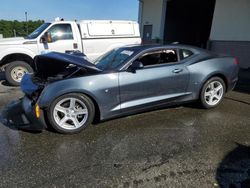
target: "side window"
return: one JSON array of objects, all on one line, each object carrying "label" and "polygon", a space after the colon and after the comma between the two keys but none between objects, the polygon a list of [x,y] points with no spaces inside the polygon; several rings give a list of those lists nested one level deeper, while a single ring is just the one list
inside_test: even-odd
[{"label": "side window", "polygon": [[182,60],[187,58],[193,55],[193,52],[189,50],[185,49],[180,49],[179,51],[180,55],[180,59]]},{"label": "side window", "polygon": [[51,32],[52,41],[54,42],[60,40],[72,40],[73,38],[73,34],[72,29],[70,24],[59,24],[52,26],[48,31],[50,34]]},{"label": "side window", "polygon": [[156,65],[169,63],[173,63],[178,62],[178,58],[177,53],[175,49],[167,49],[169,50],[164,50],[148,53],[144,54],[143,56],[138,59],[138,61],[142,62],[143,65],[146,66]]}]

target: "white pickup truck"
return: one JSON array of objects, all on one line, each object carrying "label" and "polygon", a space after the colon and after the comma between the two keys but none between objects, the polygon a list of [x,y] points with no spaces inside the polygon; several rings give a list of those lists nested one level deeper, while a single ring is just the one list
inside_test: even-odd
[{"label": "white pickup truck", "polygon": [[9,38],[0,40],[0,67],[5,73],[6,80],[12,85],[19,85],[24,74],[28,72],[32,72],[34,67],[33,62],[33,58],[37,55],[51,51],[66,53],[64,52],[80,52],[86,55],[88,59],[93,60],[108,51],[121,46],[133,44],[140,44],[141,41],[138,23],[132,21],[88,20],[78,21],[79,22],[71,21],[56,21],[52,23],[45,23],[38,28],[32,33],[25,38]]}]

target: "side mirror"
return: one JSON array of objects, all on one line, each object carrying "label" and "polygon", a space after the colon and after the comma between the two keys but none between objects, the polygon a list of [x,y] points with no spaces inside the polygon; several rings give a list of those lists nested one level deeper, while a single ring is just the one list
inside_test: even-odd
[{"label": "side mirror", "polygon": [[142,62],[138,61],[134,61],[130,66],[128,69],[129,72],[136,73],[136,70],[143,69],[144,68],[144,64],[143,66]]},{"label": "side mirror", "polygon": [[47,32],[41,37],[40,42],[43,43],[51,43],[52,41],[51,33]]}]

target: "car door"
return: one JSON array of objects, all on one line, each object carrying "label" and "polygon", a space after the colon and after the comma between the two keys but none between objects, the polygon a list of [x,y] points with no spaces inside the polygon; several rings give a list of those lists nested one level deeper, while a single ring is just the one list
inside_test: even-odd
[{"label": "car door", "polygon": [[58,52],[65,53],[65,51],[69,51],[76,50],[78,49],[77,40],[75,36],[74,38],[72,26],[70,23],[59,23],[53,25],[48,29],[47,34],[48,32],[51,36],[52,41],[50,42],[39,42],[38,45],[38,49],[40,54],[53,51]]},{"label": "car door", "polygon": [[[156,105],[175,100],[178,97],[185,95],[189,80],[189,73],[185,65],[178,62],[177,51],[175,50],[166,50],[165,52],[161,51],[153,52],[153,56],[150,54],[146,54],[139,58],[139,61],[142,61],[144,67],[135,71],[131,71],[127,70],[119,73],[120,100],[121,102],[121,110],[133,110],[141,107],[150,106]],[[169,56],[164,58],[163,56]]]}]

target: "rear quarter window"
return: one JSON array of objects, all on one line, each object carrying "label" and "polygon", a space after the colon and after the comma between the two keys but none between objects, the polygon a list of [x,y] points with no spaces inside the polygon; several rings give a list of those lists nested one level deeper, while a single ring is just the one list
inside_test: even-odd
[{"label": "rear quarter window", "polygon": [[180,56],[180,60],[182,60],[192,56],[194,53],[190,50],[184,49],[180,49],[179,52]]}]

